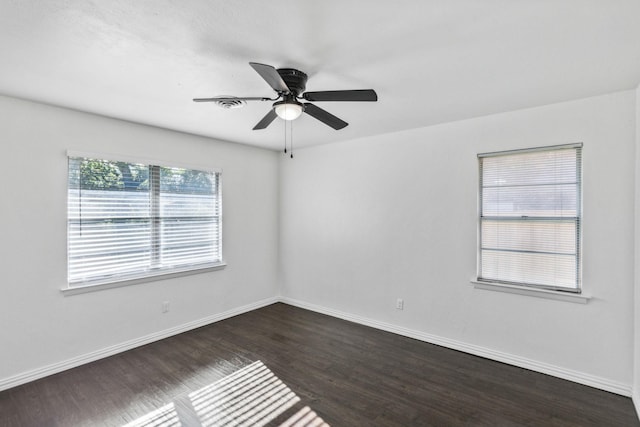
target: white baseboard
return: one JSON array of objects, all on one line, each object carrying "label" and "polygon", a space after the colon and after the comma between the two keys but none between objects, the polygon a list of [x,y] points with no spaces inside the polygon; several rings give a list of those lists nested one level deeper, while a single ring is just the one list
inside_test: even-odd
[{"label": "white baseboard", "polygon": [[638,417],[639,421],[640,419],[640,390],[634,390],[632,400],[634,404]]},{"label": "white baseboard", "polygon": [[[281,296],[280,301],[290,305],[324,314],[367,326],[448,348],[523,368],[553,376],[614,393],[628,397],[632,397],[632,390],[631,386],[611,380],[529,359],[479,346],[430,334],[359,316]],[[640,397],[636,394],[634,398],[637,411],[640,406]]]},{"label": "white baseboard", "polygon": [[0,379],[0,391],[4,390],[42,378],[97,360],[110,356],[191,330],[260,308],[280,301],[278,297],[273,297],[226,311],[171,328],[118,344],[43,367],[19,374],[8,378]]},{"label": "white baseboard", "polygon": [[105,348],[0,380],[0,391],[4,390],[82,365],[175,335],[279,302],[386,331],[445,347],[550,375],[614,393],[633,398],[636,410],[640,418],[640,390],[632,393],[632,389],[629,385],[548,364],[474,345],[418,331],[328,308],[285,297],[273,297],[207,317],[155,333]]}]

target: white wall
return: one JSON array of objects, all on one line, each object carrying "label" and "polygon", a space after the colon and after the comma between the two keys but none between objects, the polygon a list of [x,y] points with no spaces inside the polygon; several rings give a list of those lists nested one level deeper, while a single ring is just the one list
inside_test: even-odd
[{"label": "white wall", "polygon": [[[0,96],[0,147],[3,153],[0,180],[2,185],[0,265],[2,272],[0,311],[0,381],[126,342],[281,295],[301,302],[549,364],[635,388],[636,406],[640,387],[640,279],[636,279],[634,332],[634,246],[640,247],[640,229],[634,238],[634,191],[640,202],[640,176],[634,176],[634,165],[640,165],[640,133],[640,89],[631,91],[348,142],[297,150],[294,161],[271,152]],[[66,297],[60,291],[66,279],[66,149],[112,153],[223,168],[226,270]],[[477,290],[468,283],[475,273],[476,257],[477,152],[584,141],[584,290],[594,298],[585,305]],[[406,299],[403,312],[393,309],[397,296]],[[171,301],[171,312],[160,314],[161,301]],[[640,271],[640,255],[635,262],[635,269]]]},{"label": "white wall", "polygon": [[634,364],[633,397],[637,413],[640,419],[640,85],[636,90],[636,155],[636,172],[635,179],[636,191],[635,200],[636,204],[635,209],[635,305],[634,311],[635,315],[634,328]]},{"label": "white wall", "polygon": [[[281,160],[281,253],[282,295],[295,301],[474,346],[478,346],[595,378],[630,393],[633,373],[633,318],[634,230],[635,91],[627,91],[614,94],[352,141],[297,150],[295,161]],[[476,153],[577,142],[583,142],[584,202],[584,292],[593,297],[587,305],[474,289],[469,281],[476,273],[476,225],[478,174]],[[405,298],[404,311],[394,309],[396,297]]]},{"label": "white wall", "polygon": [[[0,144],[1,154],[0,180],[2,184],[0,236],[0,263],[2,275],[0,305],[0,381],[102,349],[170,329],[220,313],[271,298],[277,293],[277,253],[278,167],[277,154],[273,152],[101,117],[0,96]],[[67,149],[104,153],[116,153],[138,158],[171,161],[189,165],[223,168],[224,256],[228,264],[225,270],[66,297],[59,290],[66,285],[66,207]],[[170,313],[161,314],[161,301],[170,301]]]}]

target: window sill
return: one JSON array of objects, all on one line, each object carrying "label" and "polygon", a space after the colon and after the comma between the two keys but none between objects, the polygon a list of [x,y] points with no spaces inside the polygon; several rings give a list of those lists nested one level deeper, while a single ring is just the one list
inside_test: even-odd
[{"label": "window sill", "polygon": [[540,289],[528,288],[498,283],[479,281],[473,278],[471,281],[475,289],[478,289],[516,294],[556,300],[582,304],[587,304],[591,297],[580,294]]},{"label": "window sill", "polygon": [[61,291],[64,296],[68,296],[85,293],[133,285],[155,281],[168,279],[203,273],[224,269],[227,263],[221,262],[200,268],[169,272],[163,272],[153,275],[135,278],[127,278],[119,280],[113,279],[108,281],[89,284],[82,284],[74,286],[62,288]]}]

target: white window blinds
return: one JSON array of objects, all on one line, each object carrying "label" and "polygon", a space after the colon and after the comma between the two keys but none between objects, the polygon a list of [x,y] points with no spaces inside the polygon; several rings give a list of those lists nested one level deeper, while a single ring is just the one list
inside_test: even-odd
[{"label": "white window blinds", "polygon": [[478,280],[579,292],[581,285],[580,247],[581,205],[581,144],[479,155],[480,175],[480,238]]},{"label": "white window blinds", "polygon": [[139,278],[218,265],[222,262],[221,245],[221,218],[220,175],[216,172],[194,170],[80,157],[69,157],[68,194],[68,286],[80,286]]}]

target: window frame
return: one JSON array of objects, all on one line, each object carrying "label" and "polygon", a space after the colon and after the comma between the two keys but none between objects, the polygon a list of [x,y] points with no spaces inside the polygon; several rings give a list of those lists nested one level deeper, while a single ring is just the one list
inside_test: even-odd
[{"label": "window frame", "polygon": [[[157,160],[134,157],[123,155],[67,150],[65,158],[67,162],[66,169],[67,176],[66,191],[66,222],[67,226],[65,254],[66,258],[67,274],[69,267],[69,245],[70,241],[69,228],[69,188],[70,159],[75,158],[84,158],[136,164],[143,164],[151,168],[178,168],[212,173],[216,175],[217,183],[216,201],[218,208],[218,223],[219,235],[218,239],[219,261],[180,266],[163,269],[152,269],[107,277],[74,282],[70,282],[68,274],[65,286],[61,290],[65,295],[69,295],[160,280],[202,273],[224,269],[227,265],[224,259],[223,246],[223,178],[222,169],[199,165],[187,164],[172,161],[168,162]],[[153,209],[158,209],[154,201],[150,203],[151,220],[158,219],[153,213]],[[160,190],[158,184],[156,189],[149,188],[150,198],[152,192],[157,190],[158,196]],[[153,239],[160,237],[156,234],[148,239],[154,247]]]},{"label": "window frame", "polygon": [[[544,293],[544,295],[534,295],[547,297],[551,294],[567,295],[568,299],[577,298],[583,303],[588,297],[583,297],[582,256],[583,212],[582,206],[583,190],[582,168],[583,164],[582,156],[583,142],[574,143],[482,153],[477,154],[478,164],[478,180],[477,237],[477,267],[476,278],[471,282],[481,289],[496,290],[527,295]],[[568,287],[522,282],[518,282],[482,277],[482,246],[483,242],[482,235],[483,215],[483,169],[482,162],[483,158],[560,150],[568,150],[571,149],[576,150],[576,214],[574,218],[576,230],[575,237],[576,287]],[[567,217],[549,217],[541,218],[523,216],[521,219],[536,221],[553,220],[567,221]],[[514,217],[506,217],[502,221],[512,221]],[[496,216],[491,219],[501,221]]]}]

